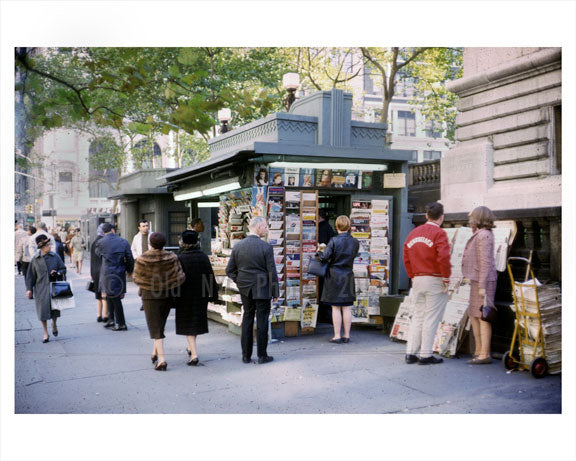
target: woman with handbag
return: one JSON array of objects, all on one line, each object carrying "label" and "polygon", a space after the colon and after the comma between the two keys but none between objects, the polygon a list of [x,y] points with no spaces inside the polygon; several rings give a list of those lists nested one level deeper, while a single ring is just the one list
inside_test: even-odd
[{"label": "woman with handbag", "polygon": [[104,237],[104,231],[103,229],[104,223],[101,223],[97,229],[97,236],[90,248],[90,267],[91,281],[88,289],[94,292],[97,303],[97,322],[101,322],[108,323],[108,309],[107,300],[103,298],[100,290],[98,290],[100,278],[100,272],[102,264],[102,257],[96,254],[96,243]]},{"label": "woman with handbag", "polygon": [[199,236],[197,232],[192,230],[187,230],[182,233],[180,243],[181,250],[177,256],[187,278],[181,288],[180,296],[176,301],[176,334],[186,336],[187,342],[187,352],[190,358],[187,365],[196,366],[199,362],[196,344],[197,335],[208,333],[208,325],[207,312],[208,302],[218,300],[218,287],[209,258],[200,248]]},{"label": "woman with handbag", "polygon": [[[346,216],[339,216],[335,223],[338,234],[331,239],[324,250],[320,248],[317,254],[320,262],[327,265],[321,301],[332,306],[332,320],[334,331],[334,335],[330,342],[335,343],[349,343],[352,316],[350,308],[356,301],[353,268],[354,260],[359,250],[359,242],[349,234],[350,226],[350,219]],[[341,336],[341,329],[343,325],[345,335]]]},{"label": "woman with handbag", "polygon": [[494,259],[494,237],[492,231],[494,219],[492,211],[488,207],[480,206],[469,213],[469,224],[474,232],[466,244],[462,261],[462,273],[465,278],[469,279],[471,283],[469,303],[467,314],[470,319],[475,343],[475,353],[473,358],[466,363],[475,365],[492,363],[490,348],[491,344],[492,327],[491,323],[482,319],[482,306],[494,308],[494,301],[497,279],[497,274]]},{"label": "woman with handbag", "polygon": [[154,341],[153,351],[151,359],[157,371],[166,371],[167,365],[164,355],[163,341],[165,324],[171,308],[178,293],[178,288],[184,282],[185,276],[180,265],[178,258],[175,254],[163,249],[167,241],[163,233],[155,232],[150,235],[149,241],[151,248],[136,259],[133,277],[133,281],[140,288],[139,293],[141,297],[150,336]]},{"label": "woman with handbag", "polygon": [[36,307],[38,319],[41,321],[44,335],[43,343],[49,343],[49,335],[47,327],[47,320],[52,319],[52,332],[55,337],[58,336],[58,332],[56,319],[60,316],[60,310],[52,310],[51,303],[50,282],[65,279],[66,271],[66,267],[64,263],[58,255],[50,251],[50,241],[47,235],[41,234],[35,240],[40,253],[33,258],[30,263],[26,279],[27,295],[29,299],[35,298]]}]

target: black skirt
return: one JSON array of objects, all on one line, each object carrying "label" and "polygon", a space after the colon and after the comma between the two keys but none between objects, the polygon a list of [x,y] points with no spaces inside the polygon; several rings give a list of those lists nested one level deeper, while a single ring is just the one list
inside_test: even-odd
[{"label": "black skirt", "polygon": [[176,309],[175,323],[176,325],[176,334],[181,335],[187,335],[194,336],[208,333],[208,322],[207,313],[208,299],[206,298],[189,299],[185,301],[180,297]]}]

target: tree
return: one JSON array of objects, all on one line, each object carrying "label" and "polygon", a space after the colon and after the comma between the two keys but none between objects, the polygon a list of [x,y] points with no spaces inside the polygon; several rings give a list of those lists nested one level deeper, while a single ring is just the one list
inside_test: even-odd
[{"label": "tree", "polygon": [[446,125],[447,137],[453,140],[455,115],[454,109],[456,96],[446,90],[444,84],[446,80],[457,78],[461,70],[462,54],[461,50],[450,48],[401,48],[397,47],[387,48],[377,48],[361,47],[361,52],[370,68],[379,78],[379,83],[383,89],[383,95],[382,110],[380,122],[387,123],[389,106],[394,96],[397,83],[401,78],[411,78],[416,81],[417,95],[411,102],[415,105],[421,105],[421,112],[430,119],[439,123]]}]

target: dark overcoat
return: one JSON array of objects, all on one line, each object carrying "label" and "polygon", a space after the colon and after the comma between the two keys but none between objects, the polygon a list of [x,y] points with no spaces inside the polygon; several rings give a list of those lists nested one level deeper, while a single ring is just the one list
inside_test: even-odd
[{"label": "dark overcoat", "polygon": [[100,274],[102,263],[102,257],[96,254],[96,246],[97,242],[103,238],[103,236],[98,235],[91,246],[90,251],[90,274],[95,287],[96,291],[95,295],[96,299],[101,299],[101,293],[99,289]]},{"label": "dark overcoat", "polygon": [[60,257],[51,251],[45,255],[39,254],[32,258],[28,270],[26,280],[27,290],[32,291],[34,295],[38,319],[44,321],[60,316],[60,310],[51,311],[50,280],[49,274],[53,269],[62,274],[65,280],[66,266]]},{"label": "dark overcoat", "polygon": [[134,268],[134,261],[129,243],[124,239],[112,233],[106,235],[96,243],[96,247],[95,251],[96,255],[102,258],[99,285],[99,290],[107,294],[105,295],[112,298],[123,295],[126,291],[126,273],[132,273]]},{"label": "dark overcoat", "polygon": [[186,277],[185,281],[180,287],[180,297],[176,298],[176,333],[183,335],[196,335],[208,333],[207,308],[208,301],[216,301],[218,297],[218,286],[209,260],[206,254],[199,249],[184,249],[177,255]]},{"label": "dark overcoat", "polygon": [[357,256],[359,248],[359,242],[348,233],[340,233],[332,238],[323,252],[318,252],[319,260],[323,263],[329,263],[328,268],[324,279],[324,283],[321,301],[328,304],[335,303],[352,303],[356,300],[353,268],[354,258]]},{"label": "dark overcoat", "polygon": [[279,288],[278,279],[272,246],[255,235],[249,235],[234,246],[226,269],[226,273],[237,285],[242,295],[248,296],[252,295],[252,299],[266,299],[277,298],[279,295]]}]

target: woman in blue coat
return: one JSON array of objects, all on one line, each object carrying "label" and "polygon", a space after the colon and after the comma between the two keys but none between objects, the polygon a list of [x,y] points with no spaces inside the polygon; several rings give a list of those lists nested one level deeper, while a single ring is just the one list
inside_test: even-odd
[{"label": "woman in blue coat", "polygon": [[[350,308],[356,300],[353,267],[354,260],[359,250],[359,242],[349,234],[350,226],[350,219],[346,216],[339,216],[335,223],[338,235],[331,239],[324,251],[318,251],[318,258],[323,263],[328,263],[328,268],[325,277],[321,301],[332,306],[332,319],[334,330],[334,337],[329,341],[335,343],[349,343],[352,315]],[[344,330],[344,336],[340,337],[342,325]]]}]

